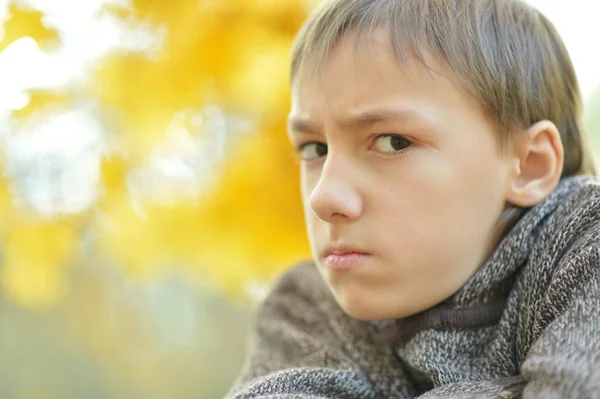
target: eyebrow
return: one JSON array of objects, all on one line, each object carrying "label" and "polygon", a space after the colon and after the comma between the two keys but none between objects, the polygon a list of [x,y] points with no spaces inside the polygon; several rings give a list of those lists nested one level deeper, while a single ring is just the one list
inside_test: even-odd
[{"label": "eyebrow", "polygon": [[[422,119],[416,112],[409,110],[369,110],[371,111],[360,112],[345,118],[336,120],[336,124],[345,128],[363,128],[384,122],[405,122],[412,119]],[[292,132],[302,132],[306,133],[319,134],[321,129],[309,121],[299,118],[290,117],[288,120],[288,129]]]}]

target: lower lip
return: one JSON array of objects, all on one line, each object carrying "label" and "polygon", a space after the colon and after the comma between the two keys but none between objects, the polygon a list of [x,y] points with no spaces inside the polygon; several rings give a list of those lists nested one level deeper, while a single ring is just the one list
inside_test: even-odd
[{"label": "lower lip", "polygon": [[349,253],[342,255],[329,255],[324,258],[325,263],[328,268],[332,270],[345,270],[354,269],[359,267],[363,265],[371,256],[370,254],[358,253]]}]

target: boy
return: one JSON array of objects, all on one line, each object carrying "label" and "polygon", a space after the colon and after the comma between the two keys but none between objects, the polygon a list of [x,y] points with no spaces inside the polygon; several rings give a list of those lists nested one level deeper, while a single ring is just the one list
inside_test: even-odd
[{"label": "boy", "polygon": [[326,2],[313,13],[297,38],[292,54],[292,107],[289,119],[289,136],[299,152],[306,223],[314,261],[294,268],[281,279],[259,310],[254,344],[246,366],[230,395],[234,398],[276,397],[295,398],[466,398],[583,398],[600,397],[600,182],[583,174],[594,174],[580,125],[581,101],[577,82],[569,57],[553,26],[538,12],[518,0],[333,0]]}]

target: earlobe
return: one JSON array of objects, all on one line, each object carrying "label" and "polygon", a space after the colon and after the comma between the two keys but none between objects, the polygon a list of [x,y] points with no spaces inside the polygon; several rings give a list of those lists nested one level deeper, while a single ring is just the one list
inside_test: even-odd
[{"label": "earlobe", "polygon": [[516,145],[515,158],[515,166],[513,167],[507,202],[520,207],[531,207],[542,201],[553,191],[561,177],[564,160],[564,151],[560,135],[556,126],[550,121],[545,120],[536,123],[523,132]]}]

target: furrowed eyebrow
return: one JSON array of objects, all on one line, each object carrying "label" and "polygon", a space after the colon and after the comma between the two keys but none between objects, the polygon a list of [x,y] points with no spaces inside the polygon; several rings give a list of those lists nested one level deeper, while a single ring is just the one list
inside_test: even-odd
[{"label": "furrowed eyebrow", "polygon": [[384,122],[404,122],[411,119],[418,119],[419,117],[415,112],[407,110],[375,110],[371,111],[361,112],[355,115],[336,121],[341,126],[349,128],[365,127]]},{"label": "furrowed eyebrow", "polygon": [[[412,119],[420,119],[419,115],[413,111],[407,110],[374,110],[372,111],[360,112],[346,118],[335,120],[338,125],[345,128],[365,128],[379,123],[388,122],[405,122]],[[306,120],[290,117],[288,121],[288,128],[290,132],[299,132],[315,134],[320,134],[321,129],[310,122]]]},{"label": "furrowed eyebrow", "polygon": [[319,134],[320,129],[315,126],[309,122],[301,119],[289,118],[288,121],[288,132],[298,132],[315,134]]}]

